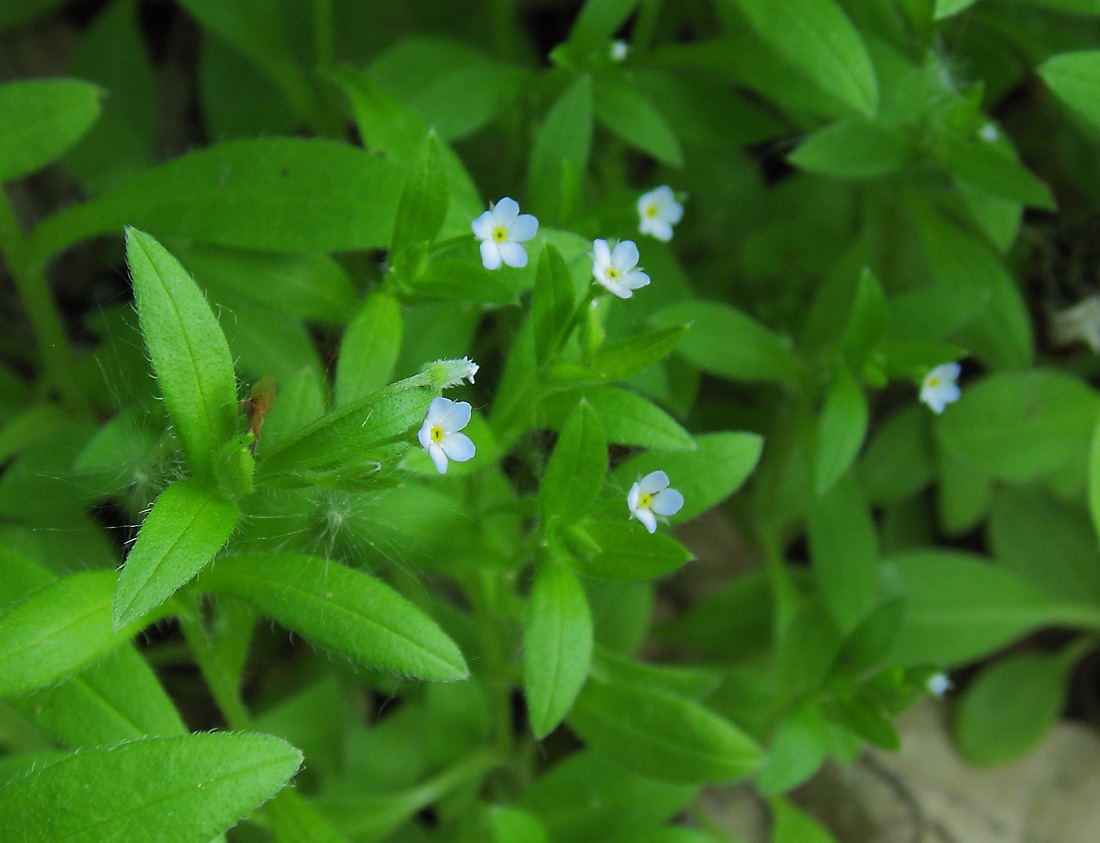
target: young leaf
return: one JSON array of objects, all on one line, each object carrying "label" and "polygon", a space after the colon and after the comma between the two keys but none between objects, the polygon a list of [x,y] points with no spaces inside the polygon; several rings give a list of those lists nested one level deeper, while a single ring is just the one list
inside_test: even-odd
[{"label": "young leaf", "polygon": [[531,313],[535,342],[536,360],[540,366],[546,364],[565,338],[564,334],[572,318],[575,305],[574,298],[574,284],[567,265],[560,251],[548,241],[544,246],[538,265],[531,307]]},{"label": "young leaf", "polygon": [[0,183],[29,174],[50,163],[73,145],[88,131],[100,113],[100,89],[90,83],[69,79],[11,81],[0,86],[0,123],[5,127],[0,139]]},{"label": "young leaf", "polygon": [[541,220],[545,216],[547,223],[568,215],[570,202],[564,187],[564,180],[570,176],[575,178],[583,174],[587,167],[593,133],[593,89],[591,76],[581,75],[565,91],[547,114],[536,135],[529,169],[527,192]]},{"label": "young leaf", "polygon": [[1084,117],[1095,127],[1100,129],[1100,50],[1061,53],[1048,59],[1036,69],[1043,80],[1059,98]]},{"label": "young leaf", "polygon": [[808,517],[808,534],[814,569],[823,594],[834,617],[845,632],[850,632],[874,605],[878,581],[879,562],[878,539],[872,515],[854,478],[850,474],[836,484],[831,491],[812,502]]},{"label": "young leaf", "polygon": [[869,411],[864,390],[846,368],[839,368],[826,397],[819,424],[814,471],[816,492],[818,496],[826,494],[849,469],[857,456],[867,431]]},{"label": "young leaf", "polygon": [[524,632],[524,686],[532,729],[539,740],[552,732],[566,715],[587,678],[592,656],[593,640],[592,620],[584,591],[576,577],[568,568],[556,560],[549,559],[537,565]]},{"label": "young leaf", "polygon": [[393,297],[380,290],[370,295],[348,325],[341,342],[340,353],[337,363],[335,388],[336,406],[341,407],[358,400],[388,384],[401,346],[402,326],[400,305]]},{"label": "young leaf", "polygon": [[808,136],[787,159],[801,169],[839,178],[855,179],[876,178],[896,171],[904,164],[909,151],[905,136],[896,128],[861,117],[846,119],[825,127]]},{"label": "young leaf", "polygon": [[127,261],[131,271],[140,325],[167,408],[184,448],[189,466],[196,477],[211,478],[213,454],[236,434],[237,406],[236,382],[229,350],[223,333],[202,294],[178,261],[150,236],[135,229],[128,229],[126,237]]},{"label": "young leaf", "polygon": [[237,597],[256,606],[267,616],[314,643],[371,667],[429,680],[450,681],[467,678],[468,672],[459,648],[434,621],[389,586],[358,571],[326,559],[286,553],[224,557],[199,580],[198,588]]},{"label": "young leaf", "polygon": [[569,36],[570,43],[577,45],[579,49],[589,49],[603,46],[615,33],[631,14],[639,0],[588,0],[583,6],[575,21]]},{"label": "young leaf", "polygon": [[72,674],[127,642],[132,635],[157,617],[139,617],[120,629],[112,626],[110,609],[117,576],[113,571],[86,571],[66,577],[36,591],[0,618],[0,697],[21,694],[47,685]]},{"label": "young leaf", "polygon": [[576,528],[579,534],[576,543],[577,557],[570,562],[585,576],[608,580],[627,581],[650,579],[674,571],[693,558],[691,552],[670,537],[659,533],[651,536],[639,525],[622,522],[592,522]]},{"label": "young leaf", "polygon": [[161,494],[146,518],[119,577],[113,605],[113,621],[118,629],[158,606],[205,567],[225,544],[237,522],[240,512],[235,504],[213,495],[206,487],[194,480],[186,479],[171,484]]},{"label": "young leaf", "polygon": [[423,142],[408,171],[398,205],[390,249],[392,255],[396,256],[423,243],[430,243],[439,232],[447,213],[449,201],[448,187],[441,143],[434,131],[429,131]]},{"label": "young leaf", "polygon": [[694,450],[696,446],[690,434],[665,411],[650,401],[631,391],[613,386],[606,386],[586,390],[585,397],[598,414],[604,427],[609,442],[650,449],[667,450]]},{"label": "young leaf", "polygon": [[1083,602],[1071,602],[1048,596],[1037,591],[1013,573],[968,554],[944,551],[912,552],[895,557],[887,564],[888,579],[909,601],[906,617],[893,659],[904,666],[934,664],[947,667],[975,660],[1036,629],[1051,625],[1079,626],[1094,629],[1100,628],[1100,609]]},{"label": "young leaf", "polygon": [[665,781],[696,785],[731,781],[749,774],[762,764],[763,754],[755,743],[725,719],[692,701],[654,688],[604,682],[592,676],[578,698],[568,718],[569,725],[590,746],[633,772]]},{"label": "young leaf", "polygon": [[957,709],[954,730],[955,741],[962,756],[972,764],[987,765],[1001,764],[1014,760],[1034,747],[1054,725],[1062,711],[1065,703],[1068,665],[1055,654],[1019,653],[1007,656],[986,667],[967,688]]},{"label": "young leaf", "polygon": [[1095,392],[1077,378],[1059,371],[1032,370],[1024,372],[996,374],[963,391],[962,398],[938,421],[936,432],[940,445],[952,456],[974,465],[989,476],[1019,482],[1052,472],[1072,461],[1085,462],[1100,402]]},{"label": "young leaf", "polygon": [[1017,159],[1010,145],[1003,139],[998,143],[991,143],[976,135],[947,130],[936,133],[931,142],[931,154],[957,177],[995,196],[1046,210],[1054,210],[1056,206],[1049,188]]},{"label": "young leaf", "polygon": [[183,734],[186,730],[172,701],[143,657],[130,645],[123,646],[61,683],[42,688],[29,694],[10,699],[6,702],[29,722],[60,742],[72,747],[107,745],[151,735]]},{"label": "young leaf", "polygon": [[147,839],[154,828],[157,839],[174,843],[209,840],[232,826],[281,789],[302,763],[301,752],[276,737],[247,733],[202,733],[179,736],[147,738],[102,748],[76,751],[0,788],[0,825],[12,843],[53,843],[62,839],[82,842]]},{"label": "young leaf", "polygon": [[666,164],[678,167],[683,165],[683,152],[679,141],[662,114],[649,99],[632,87],[609,78],[602,78],[595,90],[595,113],[602,124],[627,142]]},{"label": "young leaf", "polygon": [[617,468],[612,476],[612,481],[618,488],[629,489],[634,481],[656,470],[664,470],[670,477],[672,486],[683,494],[685,502],[680,512],[671,517],[673,523],[680,523],[695,517],[721,502],[737,490],[756,466],[761,454],[763,445],[762,437],[752,433],[720,432],[695,437],[697,448],[692,451],[652,451],[636,456]]},{"label": "young leaf", "polygon": [[801,377],[802,365],[784,342],[768,329],[738,310],[718,302],[692,301],[673,305],[658,312],[650,320],[658,325],[690,324],[690,329],[677,349],[679,354],[709,373],[739,381],[762,381],[795,382]]},{"label": "young leaf", "polygon": [[854,110],[869,116],[875,113],[878,102],[878,85],[870,59],[857,31],[839,5],[831,0],[791,0],[777,4],[769,0],[726,0],[737,7],[749,20],[756,32],[789,62],[802,71],[824,91],[840,100]]},{"label": "young leaf", "polygon": [[833,685],[861,681],[868,674],[882,666],[892,651],[900,631],[905,614],[906,602],[903,598],[895,598],[880,605],[866,615],[842,643],[827,677],[827,682]]},{"label": "young leaf", "polygon": [[782,798],[777,798],[770,801],[773,817],[772,835],[769,843],[837,843],[836,838],[817,821]]},{"label": "young leaf", "polygon": [[347,838],[335,831],[325,819],[304,799],[294,789],[283,789],[278,795],[264,806],[265,812],[269,818],[278,843],[348,843]]},{"label": "young leaf", "polygon": [[804,782],[820,768],[828,754],[829,726],[819,706],[811,701],[806,701],[796,707],[785,717],[776,730],[769,747],[766,762],[757,776],[757,787],[764,796],[785,792]]},{"label": "young leaf", "polygon": [[41,260],[81,240],[132,225],[162,237],[176,236],[218,245],[285,252],[301,252],[380,248],[388,245],[402,183],[400,171],[393,163],[343,143],[323,139],[263,138],[230,141],[201,149],[140,173],[116,189],[90,201],[70,207],[45,220],[32,234],[28,246],[33,258]]},{"label": "young leaf", "polygon": [[569,523],[587,515],[596,501],[607,473],[608,452],[606,438],[598,415],[586,401],[582,400],[564,425],[545,472],[539,494],[540,511],[545,525],[556,519]]},{"label": "young leaf", "polygon": [[926,487],[937,474],[930,425],[930,414],[925,407],[917,405],[903,408],[882,422],[863,455],[858,467],[858,476],[869,503],[873,505],[894,504],[911,497]]}]

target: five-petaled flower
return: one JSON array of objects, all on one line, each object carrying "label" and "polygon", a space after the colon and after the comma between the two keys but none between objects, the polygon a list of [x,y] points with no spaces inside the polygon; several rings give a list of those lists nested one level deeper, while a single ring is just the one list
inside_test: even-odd
[{"label": "five-petaled flower", "polygon": [[956,382],[959,376],[961,368],[958,363],[944,363],[934,368],[924,377],[920,391],[920,400],[936,413],[941,414],[947,404],[957,401],[961,394],[960,390]]},{"label": "five-petaled flower", "polygon": [[669,487],[670,481],[665,471],[658,470],[647,475],[634,483],[629,492],[627,502],[632,518],[637,518],[651,534],[657,530],[657,515],[668,517],[675,514],[681,509],[684,503],[683,495],[675,489]]},{"label": "five-petaled flower", "polygon": [[623,241],[611,248],[606,240],[598,239],[593,244],[594,250],[593,257],[594,261],[593,272],[595,281],[617,296],[624,299],[631,297],[634,290],[650,284],[650,278],[646,273],[636,268],[639,258],[639,252],[633,241]]},{"label": "five-petaled flower", "polygon": [[933,695],[937,697],[941,697],[949,690],[953,687],[953,684],[947,675],[941,672],[938,672],[929,677],[925,684],[926,689]]},{"label": "five-petaled flower", "polygon": [[420,444],[427,451],[439,473],[445,473],[448,466],[448,458],[462,463],[469,460],[475,455],[475,446],[468,436],[460,432],[470,421],[472,409],[468,402],[455,402],[443,397],[437,397],[431,402],[424,422],[418,434]]},{"label": "five-petaled flower", "polygon": [[536,236],[539,221],[531,214],[519,214],[519,204],[509,197],[505,197],[471,222],[473,233],[480,241],[480,250],[484,268],[492,270],[498,269],[502,264],[518,268],[527,266],[527,252],[522,244]]},{"label": "five-petaled flower", "polygon": [[674,225],[681,220],[683,213],[683,206],[677,201],[673,192],[669,186],[664,185],[642,195],[638,200],[637,207],[639,218],[639,231],[666,242],[672,238]]}]

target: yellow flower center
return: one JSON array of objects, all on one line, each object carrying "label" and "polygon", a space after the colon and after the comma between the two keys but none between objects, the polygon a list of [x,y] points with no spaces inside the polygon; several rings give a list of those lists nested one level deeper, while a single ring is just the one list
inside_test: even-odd
[{"label": "yellow flower center", "polygon": [[616,268],[612,266],[607,269],[606,274],[608,279],[612,281],[616,281],[620,278],[620,273]]},{"label": "yellow flower center", "polygon": [[505,228],[498,226],[493,231],[492,238],[496,243],[501,243],[507,240],[508,234]]},{"label": "yellow flower center", "polygon": [[930,376],[927,380],[927,386],[930,388],[934,388],[938,386],[940,382],[939,376]]},{"label": "yellow flower center", "polygon": [[645,210],[646,217],[653,218],[658,215],[658,207],[654,204],[649,204]]},{"label": "yellow flower center", "polygon": [[430,437],[434,443],[440,443],[444,435],[444,432],[441,427],[437,426],[433,426],[430,432]]},{"label": "yellow flower center", "polygon": [[644,492],[640,494],[638,502],[638,508],[651,508],[652,500],[652,496],[649,494]]}]

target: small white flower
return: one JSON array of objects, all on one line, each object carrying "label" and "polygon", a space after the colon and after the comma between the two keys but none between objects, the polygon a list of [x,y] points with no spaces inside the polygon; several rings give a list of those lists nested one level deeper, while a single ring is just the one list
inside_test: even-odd
[{"label": "small white flower", "polygon": [[937,414],[941,414],[947,404],[957,401],[962,393],[956,383],[961,370],[959,363],[947,363],[936,367],[929,372],[923,380],[920,392],[920,401],[924,403]]},{"label": "small white flower", "polygon": [[672,238],[674,225],[681,220],[683,213],[683,206],[678,202],[669,186],[664,185],[642,195],[638,200],[637,207],[640,220],[639,231],[644,234],[648,234],[666,243]]},{"label": "small white flower", "polygon": [[624,61],[629,51],[629,46],[624,40],[614,40],[610,43],[609,50],[610,59],[617,63]]},{"label": "small white flower", "polygon": [[1053,313],[1051,320],[1052,338],[1057,345],[1070,345],[1077,341],[1085,342],[1094,352],[1100,353],[1100,295],[1093,294],[1071,307]]},{"label": "small white flower", "polygon": [[937,697],[942,697],[947,691],[953,687],[953,684],[946,674],[940,672],[929,677],[925,684],[926,689],[933,695]]},{"label": "small white flower", "polygon": [[684,499],[681,493],[675,489],[669,487],[669,478],[665,472],[658,470],[647,475],[631,487],[627,501],[632,518],[636,518],[652,533],[656,532],[657,522],[656,515],[671,516],[678,512],[684,504]]},{"label": "small white flower", "polygon": [[476,449],[469,437],[460,432],[470,421],[472,409],[468,402],[455,402],[443,397],[437,397],[431,402],[424,422],[418,434],[420,444],[427,451],[439,473],[446,473],[449,459],[461,462],[469,461],[475,454]]},{"label": "small white flower", "polygon": [[536,236],[539,221],[531,214],[519,214],[519,204],[509,197],[504,197],[472,222],[472,229],[475,236],[481,240],[480,249],[484,267],[491,270],[497,269],[503,264],[518,268],[527,266],[527,254],[522,244]]},{"label": "small white flower", "polygon": [[979,131],[979,137],[988,143],[995,143],[999,137],[999,131],[997,127],[994,123],[990,122],[983,125]]},{"label": "small white flower", "polygon": [[606,240],[598,239],[594,241],[594,260],[593,273],[596,281],[618,297],[625,299],[632,297],[633,291],[649,284],[650,280],[648,275],[636,267],[639,259],[639,252],[633,241],[623,241],[614,246],[613,251]]}]

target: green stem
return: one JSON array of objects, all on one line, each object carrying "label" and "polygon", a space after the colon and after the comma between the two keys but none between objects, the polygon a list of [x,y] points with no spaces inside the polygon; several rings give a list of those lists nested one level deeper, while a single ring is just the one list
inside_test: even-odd
[{"label": "green stem", "polygon": [[512,683],[502,648],[495,609],[497,592],[501,584],[500,577],[493,572],[483,571],[478,574],[469,591],[469,595],[482,646],[484,678],[487,687],[490,721],[493,725],[493,749],[498,756],[506,758],[510,757],[513,745],[513,722],[511,706]]},{"label": "green stem", "polygon": [[240,698],[237,680],[224,666],[202,622],[201,596],[197,594],[188,595],[189,611],[179,614],[179,621],[186,641],[219,709],[222,713],[228,726],[235,730],[248,730],[251,726],[251,718]]},{"label": "green stem", "polygon": [[62,403],[72,402],[75,398],[71,379],[73,362],[61,317],[49,290],[42,263],[33,263],[28,259],[25,239],[5,190],[0,189],[0,255],[4,260],[29,318],[39,348],[46,381],[60,391]]},{"label": "green stem", "polygon": [[316,63],[323,68],[333,65],[335,55],[332,7],[332,0],[313,0],[313,8],[314,50]]}]

